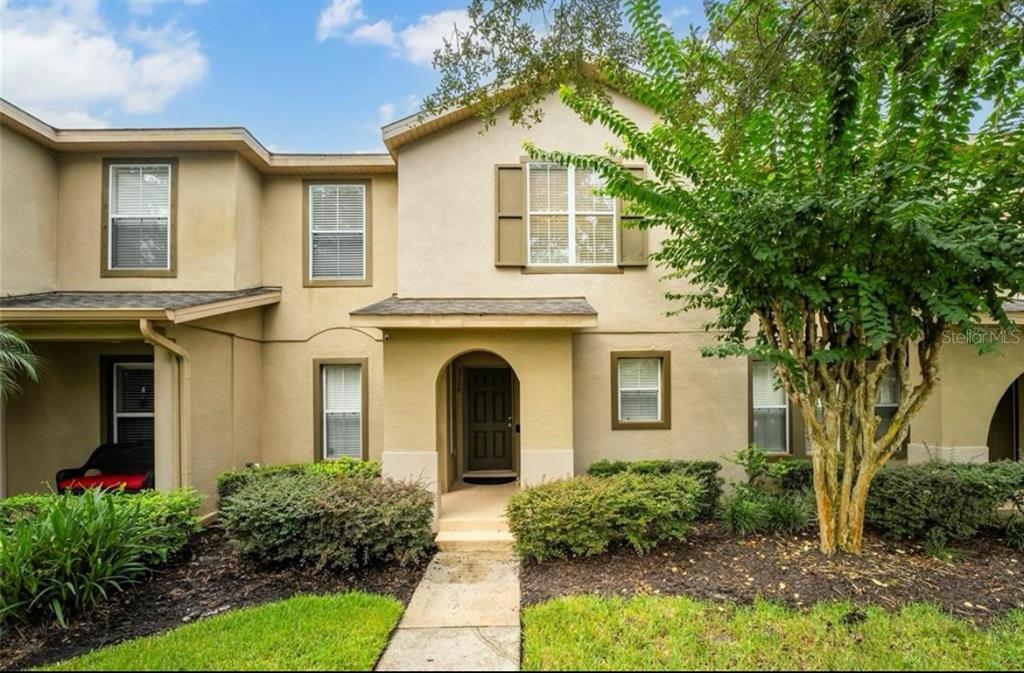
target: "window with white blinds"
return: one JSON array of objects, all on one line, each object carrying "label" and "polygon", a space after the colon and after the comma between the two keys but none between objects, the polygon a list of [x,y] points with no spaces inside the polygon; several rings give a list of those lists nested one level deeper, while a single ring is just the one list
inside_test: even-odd
[{"label": "window with white blinds", "polygon": [[785,392],[778,384],[774,366],[768,362],[756,361],[752,363],[753,369],[752,377],[753,417],[753,443],[766,452],[775,453],[789,453],[789,407]]},{"label": "window with white blinds", "polygon": [[365,278],[365,245],[366,241],[365,184],[309,184],[308,200],[309,232],[309,267],[311,279],[360,280]]},{"label": "window with white blinds", "polygon": [[322,366],[323,406],[322,431],[322,458],[327,459],[335,459],[344,456],[355,458],[363,458],[363,451],[362,366],[358,364],[335,364]]},{"label": "window with white blinds", "polygon": [[890,367],[880,381],[877,389],[875,413],[881,419],[876,432],[876,437],[879,437],[886,432],[900,404],[900,386],[898,374],[895,368]]},{"label": "window with white blinds", "polygon": [[616,264],[615,199],[598,193],[604,180],[594,171],[548,163],[527,163],[528,263],[535,266],[591,266],[612,265]]},{"label": "window with white blinds", "polygon": [[661,404],[662,358],[621,358],[617,361],[618,371],[618,417],[620,421],[628,422],[643,421],[661,421]]},{"label": "window with white blinds", "polygon": [[154,445],[154,371],[152,363],[116,363],[113,367],[113,442],[118,443],[137,443],[147,445]]},{"label": "window with white blinds", "polygon": [[111,164],[109,177],[108,268],[114,270],[170,269],[171,164]]}]

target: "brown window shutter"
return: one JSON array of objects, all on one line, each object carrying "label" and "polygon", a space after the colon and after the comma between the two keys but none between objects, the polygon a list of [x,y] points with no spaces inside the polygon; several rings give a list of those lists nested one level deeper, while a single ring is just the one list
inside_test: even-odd
[{"label": "brown window shutter", "polygon": [[[648,230],[634,227],[624,226],[631,222],[636,222],[643,218],[630,213],[628,206],[620,199],[617,205],[620,223],[617,229],[619,238],[618,253],[618,265],[622,267],[644,267],[648,265]],[[640,166],[627,167],[632,172],[638,177],[643,177],[645,173],[644,167]]]},{"label": "brown window shutter", "polygon": [[521,267],[526,265],[526,232],[524,170],[522,164],[501,164],[496,166],[495,195],[495,265],[501,267]]}]

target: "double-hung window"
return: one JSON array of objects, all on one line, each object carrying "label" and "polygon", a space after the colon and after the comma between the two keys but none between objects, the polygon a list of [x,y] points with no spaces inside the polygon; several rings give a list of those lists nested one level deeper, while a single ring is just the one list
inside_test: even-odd
[{"label": "double-hung window", "polygon": [[875,413],[880,419],[876,432],[876,437],[881,437],[887,430],[899,407],[901,387],[897,370],[893,367],[890,367],[879,382],[877,387]]},{"label": "double-hung window", "polygon": [[172,189],[173,163],[111,163],[107,165],[109,173],[107,177],[109,192],[107,196],[106,268],[110,271],[171,271],[172,221]]},{"label": "double-hung window", "polygon": [[527,164],[528,262],[529,266],[614,266],[616,262],[615,198],[599,193],[604,181],[596,171],[549,163],[532,162]]},{"label": "double-hung window", "polygon": [[774,366],[770,362],[752,361],[753,434],[752,442],[767,453],[790,453],[790,422],[788,401],[784,390],[780,387]]},{"label": "double-hung window", "polygon": [[152,363],[114,363],[113,368],[113,399],[112,438],[115,443],[137,443],[151,446],[154,442],[154,371]]},{"label": "double-hung window", "polygon": [[309,183],[307,187],[308,249],[308,281],[357,283],[367,280],[367,185],[363,183]]},{"label": "double-hung window", "polygon": [[344,457],[363,458],[365,441],[364,404],[364,370],[362,365],[357,363],[323,364],[321,370],[322,399],[319,457],[326,460]]},{"label": "double-hung window", "polygon": [[668,351],[642,352],[612,352],[612,361],[613,429],[666,429],[670,427],[670,396],[669,355]]}]

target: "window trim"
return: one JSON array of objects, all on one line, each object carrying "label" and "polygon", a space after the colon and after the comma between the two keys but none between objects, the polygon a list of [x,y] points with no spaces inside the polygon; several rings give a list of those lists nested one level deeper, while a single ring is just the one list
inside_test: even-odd
[{"label": "window trim", "polygon": [[[302,251],[303,287],[365,287],[372,286],[373,217],[372,182],[371,178],[337,178],[318,178],[302,180],[303,245]],[[350,184],[362,185],[364,190],[364,229],[363,238],[364,274],[362,279],[334,278],[312,278],[312,233],[310,208],[312,187],[319,185],[352,185]]]},{"label": "window trim", "polygon": [[[155,424],[156,409],[155,400],[155,369],[153,361],[144,362],[138,361],[115,360],[111,363],[110,402],[110,438],[113,443],[118,443],[118,419],[123,418],[152,418]],[[154,375],[154,410],[150,412],[118,412],[117,404],[120,378],[119,369],[144,369],[152,371]],[[154,428],[154,445],[155,443],[155,427]]]},{"label": "window trim", "polygon": [[[671,351],[665,350],[643,350],[639,351],[612,351],[610,356],[611,402],[611,430],[660,430],[671,429]],[[661,418],[657,421],[620,421],[620,395],[618,375],[619,359],[656,358],[661,359],[660,370],[660,386]]]},{"label": "window trim", "polygon": [[769,457],[786,457],[794,455],[793,426],[792,411],[788,396],[785,396],[785,405],[759,406],[755,407],[754,392],[754,374],[756,359],[750,358],[748,362],[748,411],[749,415],[748,434],[748,443],[754,445],[754,418],[756,409],[785,409],[786,429],[785,428],[786,451],[772,451],[762,448],[765,455]]},{"label": "window trim", "polygon": [[[545,165],[560,165],[553,162],[541,161],[524,161],[525,167],[523,191],[525,199],[524,212],[526,220],[525,233],[526,250],[524,271],[539,273],[565,272],[594,273],[606,272],[615,273],[620,271],[619,262],[619,212],[618,199],[612,198],[612,210],[608,212],[585,211],[577,212],[575,206],[575,165],[563,166],[568,170],[567,183],[567,212],[555,211],[543,213],[537,212],[536,215],[565,215],[567,219],[567,238],[569,245],[569,261],[562,263],[536,263],[532,261],[530,252],[532,217],[535,213],[531,210],[530,173],[534,166]],[[612,219],[612,257],[610,262],[581,264],[576,263],[576,219],[578,215],[585,216],[593,216],[610,215]]]},{"label": "window trim", "polygon": [[[101,227],[101,252],[100,277],[177,277],[177,204],[178,182],[178,157],[147,158],[143,157],[124,157],[122,158],[104,158],[102,164]],[[114,231],[111,225],[110,202],[112,183],[112,171],[115,166],[143,166],[146,165],[169,165],[170,189],[168,224],[168,266],[164,268],[111,268],[111,237]]]},{"label": "window trim", "polygon": [[361,365],[361,460],[369,460],[369,358],[315,358],[313,362],[313,383],[314,415],[313,420],[314,432],[313,457],[314,463],[339,459],[326,457],[323,444],[325,416],[324,409],[324,386],[323,367],[331,365]]}]

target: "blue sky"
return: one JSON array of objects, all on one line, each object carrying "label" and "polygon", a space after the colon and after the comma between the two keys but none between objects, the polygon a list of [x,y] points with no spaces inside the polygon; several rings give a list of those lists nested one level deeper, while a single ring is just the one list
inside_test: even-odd
[{"label": "blue sky", "polygon": [[[430,66],[430,55],[454,23],[464,21],[465,0],[116,0],[48,0],[44,2],[0,0],[3,17],[3,96],[58,127],[245,126],[274,152],[345,152],[382,151],[380,124],[414,112],[419,100],[433,89],[438,79]],[[665,13],[679,30],[704,19],[701,0],[664,0]]]}]

